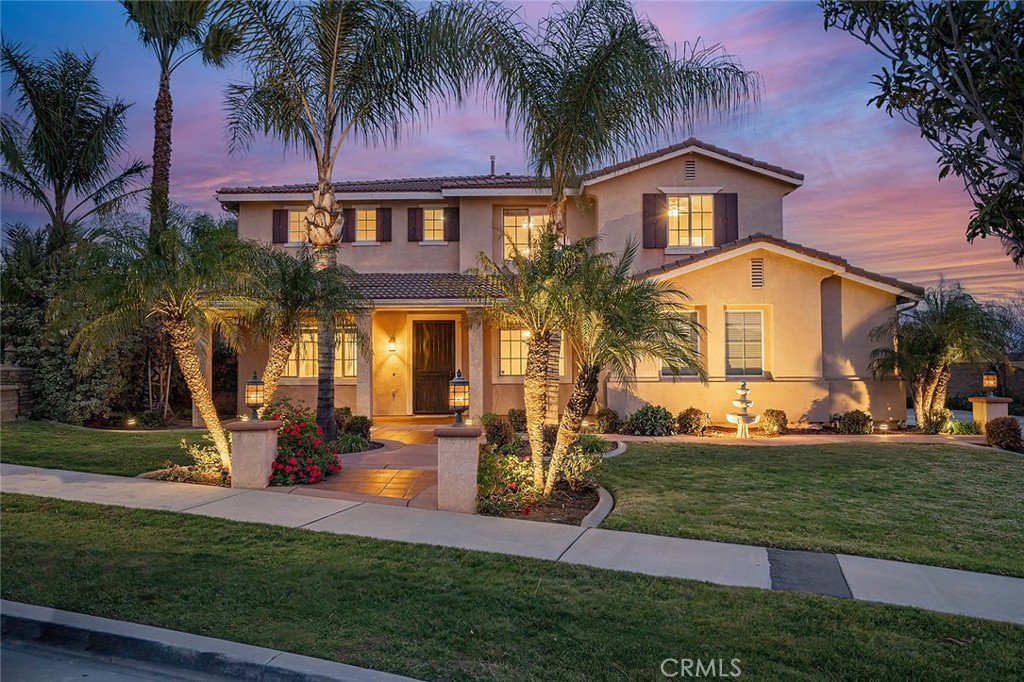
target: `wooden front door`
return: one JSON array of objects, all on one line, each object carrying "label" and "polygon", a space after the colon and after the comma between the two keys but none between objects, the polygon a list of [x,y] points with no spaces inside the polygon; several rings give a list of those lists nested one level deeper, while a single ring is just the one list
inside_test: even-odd
[{"label": "wooden front door", "polygon": [[442,414],[448,412],[448,383],[455,375],[455,321],[413,321],[413,414]]}]

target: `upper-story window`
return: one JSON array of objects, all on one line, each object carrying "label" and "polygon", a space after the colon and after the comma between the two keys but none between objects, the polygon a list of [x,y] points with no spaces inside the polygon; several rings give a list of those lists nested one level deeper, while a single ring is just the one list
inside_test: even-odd
[{"label": "upper-story window", "polygon": [[547,219],[547,210],[543,207],[525,208],[503,208],[503,223],[504,251],[506,260],[511,259],[516,250],[524,255],[528,255],[538,234],[543,230]]},{"label": "upper-story window", "polygon": [[377,213],[376,209],[356,209],[356,229],[355,240],[360,242],[365,241],[376,241],[377,237]]},{"label": "upper-story window", "polygon": [[307,226],[305,218],[305,210],[288,210],[288,242],[293,243],[299,243],[307,241]]},{"label": "upper-story window", "polygon": [[444,220],[444,208],[425,208],[423,211],[423,230],[422,241],[445,241]]},{"label": "upper-story window", "polygon": [[714,245],[713,195],[693,195],[676,195],[667,197],[668,213],[668,246],[700,247]]}]

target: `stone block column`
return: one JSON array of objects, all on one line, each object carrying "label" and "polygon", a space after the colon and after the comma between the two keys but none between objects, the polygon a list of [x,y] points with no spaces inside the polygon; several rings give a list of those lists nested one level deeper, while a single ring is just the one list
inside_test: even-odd
[{"label": "stone block column", "polygon": [[973,420],[978,423],[981,431],[984,435],[986,424],[993,419],[1008,416],[1008,407],[1013,399],[993,396],[982,396],[978,397],[972,397],[968,399],[972,404]]},{"label": "stone block column", "polygon": [[[356,382],[356,402],[353,413],[373,418],[373,354],[360,352],[357,357]],[[372,314],[362,314],[357,317],[357,326],[361,335],[365,336],[371,349],[375,351],[372,329]]]},{"label": "stone block column", "polygon": [[277,430],[283,423],[279,420],[252,420],[228,423],[225,428],[232,433],[231,455],[231,488],[263,489],[268,486],[272,470],[271,465],[277,454]]},{"label": "stone block column", "polygon": [[450,427],[438,427],[433,432],[438,441],[438,510],[475,514],[477,507],[477,476],[479,460],[479,440],[483,431],[476,427]]}]

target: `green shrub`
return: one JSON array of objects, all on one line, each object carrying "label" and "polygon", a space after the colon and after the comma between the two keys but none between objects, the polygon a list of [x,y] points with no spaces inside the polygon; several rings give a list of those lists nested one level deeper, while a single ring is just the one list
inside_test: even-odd
[{"label": "green shrub", "polygon": [[515,437],[515,432],[510,424],[494,413],[485,413],[481,418],[481,423],[484,429],[484,433],[487,444],[499,448],[506,446]]},{"label": "green shrub", "polygon": [[663,406],[646,404],[628,417],[626,421],[625,432],[635,435],[654,436],[666,436],[674,434],[676,425],[674,416]]},{"label": "green shrub", "polygon": [[977,423],[973,421],[967,421],[963,422],[952,420],[946,425],[944,432],[954,435],[980,435],[980,429]]},{"label": "green shrub", "polygon": [[767,409],[762,413],[759,425],[761,433],[772,435],[781,435],[785,434],[788,426],[788,419],[786,414],[783,410]]},{"label": "green shrub", "polygon": [[478,511],[483,514],[496,515],[505,515],[515,511],[524,515],[530,512],[530,506],[537,497],[532,486],[532,466],[530,460],[514,455],[503,454],[492,447],[488,446],[481,449],[478,472]]},{"label": "green shrub", "polygon": [[1019,452],[1024,451],[1020,423],[1013,417],[1008,416],[996,418],[986,423],[986,441],[989,445],[1007,450]]},{"label": "green shrub", "polygon": [[323,429],[315,424],[315,413],[309,409],[294,405],[285,397],[271,404],[266,411],[272,420],[282,420],[282,426],[278,428],[278,455],[272,464],[271,485],[289,485],[315,483],[341,470],[337,460],[337,451],[334,443],[323,441]]},{"label": "green shrub", "polygon": [[517,434],[513,434],[511,440],[506,444],[497,449],[498,454],[511,455],[519,455],[526,445],[523,439]]},{"label": "green shrub", "polygon": [[526,414],[525,409],[512,408],[508,410],[507,416],[510,426],[517,433],[521,433],[526,431],[527,427]]},{"label": "green shrub", "polygon": [[582,488],[596,485],[596,478],[605,459],[599,454],[588,451],[578,442],[569,448],[560,466],[560,471],[570,490],[577,491]]},{"label": "green shrub", "polygon": [[973,407],[969,400],[969,396],[962,393],[958,393],[952,396],[947,396],[946,407],[950,410],[956,410],[971,411]]},{"label": "green shrub", "polygon": [[676,432],[683,435],[688,435],[699,436],[704,434],[706,426],[705,425],[704,413],[699,409],[694,407],[690,407],[679,413],[676,419]]},{"label": "green shrub", "polygon": [[934,435],[945,431],[953,416],[951,412],[947,409],[936,409],[925,414],[922,421],[918,426],[923,433]]},{"label": "green shrub", "polygon": [[590,434],[580,434],[577,444],[585,453],[590,454],[602,455],[609,450],[609,443],[603,439],[596,435]]},{"label": "green shrub", "polygon": [[369,440],[372,425],[372,421],[369,417],[362,415],[354,415],[347,420],[342,433],[358,435],[364,439]]},{"label": "green shrub", "polygon": [[873,428],[873,422],[871,416],[861,410],[853,409],[841,415],[838,425],[838,431],[843,434],[868,434],[872,432]]},{"label": "green shrub", "polygon": [[[165,463],[166,470],[158,474],[157,479],[177,482],[196,483],[210,485],[227,485],[228,471],[224,469],[220,455],[209,434],[205,434],[201,437],[207,442],[203,444],[188,443],[184,438],[180,441],[180,448],[186,451],[192,460],[192,464],[184,466],[169,461]],[[230,444],[230,432],[228,436]]]},{"label": "green shrub", "polygon": [[335,444],[339,453],[345,454],[349,453],[362,452],[370,449],[371,444],[370,441],[357,434],[349,433],[340,433]]},{"label": "green shrub", "polygon": [[1024,400],[1017,398],[1009,404],[1008,409],[1008,414],[1014,416],[1024,416]]},{"label": "green shrub", "polygon": [[167,426],[166,421],[161,412],[148,410],[144,412],[139,416],[138,421],[139,426],[150,428],[159,428]]},{"label": "green shrub", "polygon": [[338,433],[345,433],[345,429],[346,425],[353,415],[351,407],[344,406],[335,408],[335,420],[337,427]]},{"label": "green shrub", "polygon": [[611,434],[618,433],[621,427],[621,422],[618,414],[615,410],[605,407],[598,410],[595,415],[596,429],[598,433]]}]

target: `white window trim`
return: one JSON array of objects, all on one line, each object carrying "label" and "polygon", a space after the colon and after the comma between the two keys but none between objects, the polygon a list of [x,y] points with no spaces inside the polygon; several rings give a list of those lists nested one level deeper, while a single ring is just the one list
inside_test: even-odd
[{"label": "white window trim", "polygon": [[697,247],[691,246],[667,246],[664,251],[666,254],[673,255],[684,255],[702,253],[707,250],[715,247],[711,246],[701,246]]},{"label": "white window trim", "polygon": [[664,187],[658,187],[658,190],[667,195],[679,195],[702,194],[715,194],[721,192],[724,187],[673,187],[668,186]]},{"label": "white window trim", "polygon": [[417,243],[421,246],[448,246],[449,242],[442,240],[434,240],[428,241],[424,240]]},{"label": "white window trim", "polygon": [[[749,308],[731,308],[724,311],[723,316],[723,337],[725,366],[724,367],[724,375],[727,379],[732,378],[746,379],[751,378],[763,378],[766,376],[765,365],[765,319],[764,310]],[[727,321],[728,313],[748,313],[755,312],[759,314],[761,331],[760,355],[761,359],[761,373],[757,375],[747,374],[729,374],[729,367]]]},{"label": "white window trim", "polygon": [[369,241],[365,240],[363,241],[355,241],[351,242],[351,246],[358,246],[362,247],[371,246],[378,246],[382,243],[378,241]]}]

